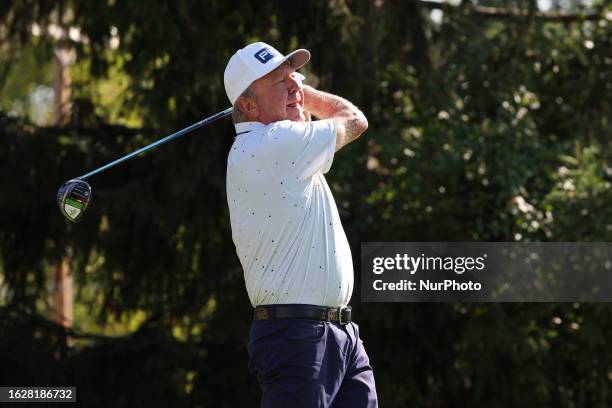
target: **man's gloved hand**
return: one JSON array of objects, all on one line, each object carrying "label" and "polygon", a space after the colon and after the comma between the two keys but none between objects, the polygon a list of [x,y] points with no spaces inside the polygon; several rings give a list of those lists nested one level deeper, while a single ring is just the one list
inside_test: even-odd
[{"label": "man's gloved hand", "polygon": [[[300,86],[301,88],[303,85],[303,81],[305,80],[305,76],[302,74],[298,72],[294,72],[294,77],[296,81]],[[304,114],[306,121],[311,121],[311,117],[310,112],[309,112],[305,110],[304,113]]]},{"label": "man's gloved hand", "polygon": [[301,85],[299,86],[303,86],[303,81],[305,80],[305,76],[302,74],[298,72],[295,72],[295,80]]}]

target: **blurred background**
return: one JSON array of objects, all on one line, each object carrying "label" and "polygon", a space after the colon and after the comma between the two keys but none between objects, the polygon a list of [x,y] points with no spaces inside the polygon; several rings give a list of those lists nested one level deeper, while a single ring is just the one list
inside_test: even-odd
[{"label": "blurred background", "polygon": [[312,51],[312,60],[302,71],[311,85],[349,98],[368,115],[369,131],[337,155],[327,179],[333,191],[353,253],[356,281],[352,304],[375,374],[381,407],[603,407],[612,406],[612,306],[604,304],[361,303],[359,294],[360,242],[373,241],[612,241],[612,114],[612,4],[603,0],[329,0],[301,1],[26,0],[0,2],[0,386],[76,386],[79,405],[91,407],[258,407],[259,385],[247,369],[247,342],[252,313],[231,236],[225,189],[226,156],[235,134],[228,118],[90,179],[94,199],[83,222],[72,225],[61,216],[54,197],[60,184],[230,106],[221,79],[229,56],[249,42],[263,40],[285,53],[301,46]]}]

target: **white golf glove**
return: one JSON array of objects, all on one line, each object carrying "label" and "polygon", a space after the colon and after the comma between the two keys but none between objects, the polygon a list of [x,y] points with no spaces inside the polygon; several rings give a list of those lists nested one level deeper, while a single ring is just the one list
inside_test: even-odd
[{"label": "white golf glove", "polygon": [[[300,86],[301,88],[303,85],[303,81],[305,80],[305,76],[302,74],[298,72],[295,72],[294,78],[298,83]],[[310,112],[306,111],[304,111],[304,114],[306,121],[310,121],[312,120]]]},{"label": "white golf glove", "polygon": [[294,77],[296,81],[297,82],[301,85],[299,86],[303,86],[303,81],[305,80],[305,76],[302,74],[298,72],[293,73],[295,74]]}]

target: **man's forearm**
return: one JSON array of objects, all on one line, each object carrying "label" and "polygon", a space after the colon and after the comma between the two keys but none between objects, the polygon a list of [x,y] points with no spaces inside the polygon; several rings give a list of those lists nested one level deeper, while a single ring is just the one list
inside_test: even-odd
[{"label": "man's forearm", "polygon": [[336,150],[338,150],[355,139],[367,129],[368,123],[364,114],[354,105],[350,101],[338,96],[317,90],[309,86],[304,86],[304,109],[321,119],[333,119],[336,124],[337,132],[337,137]]},{"label": "man's forearm", "polygon": [[344,110],[358,110],[351,102],[339,96],[317,90],[305,84],[304,89],[304,108],[320,119],[327,119],[340,113]]}]

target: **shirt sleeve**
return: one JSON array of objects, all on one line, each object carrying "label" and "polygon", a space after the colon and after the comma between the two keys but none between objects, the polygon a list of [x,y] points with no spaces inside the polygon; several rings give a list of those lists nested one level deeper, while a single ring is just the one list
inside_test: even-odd
[{"label": "shirt sleeve", "polygon": [[291,174],[302,180],[307,179],[318,173],[327,173],[331,167],[335,151],[336,139],[336,129],[333,121],[328,119],[308,122],[281,121],[272,126],[264,137],[265,151],[270,165],[277,174]]}]

